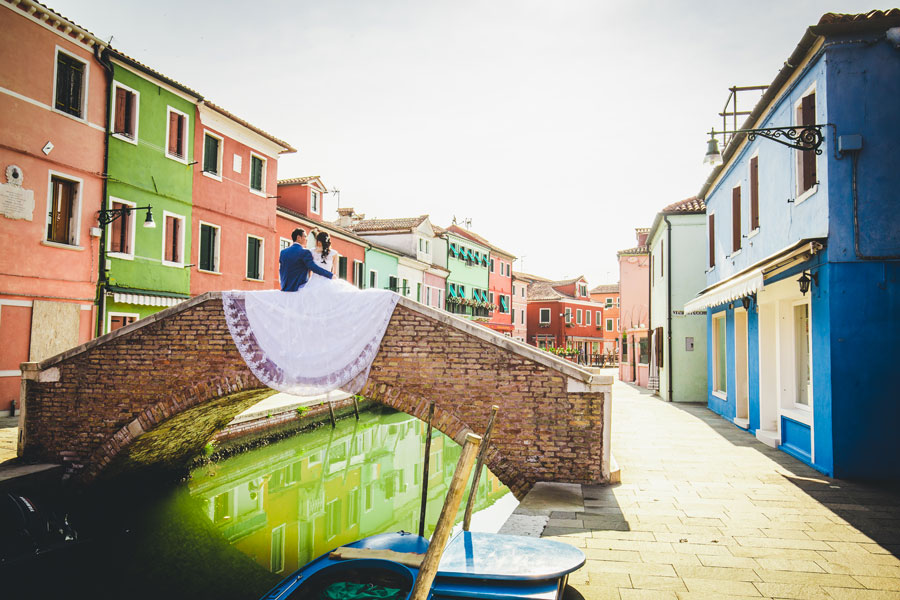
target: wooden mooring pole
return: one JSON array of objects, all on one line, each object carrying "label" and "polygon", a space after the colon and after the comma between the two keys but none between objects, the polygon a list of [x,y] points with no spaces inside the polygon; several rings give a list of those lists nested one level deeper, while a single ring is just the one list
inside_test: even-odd
[{"label": "wooden mooring pole", "polygon": [[418,533],[420,537],[424,537],[425,522],[426,516],[429,475],[430,452],[431,444],[433,415],[434,417],[435,401],[430,401],[429,410],[427,420],[427,430],[425,442],[422,488],[419,528]]},{"label": "wooden mooring pole", "polygon": [[491,437],[496,415],[499,409],[498,405],[492,405],[491,412],[483,441],[478,456],[472,483],[464,515],[463,526],[463,531],[469,531],[472,514],[480,477],[486,453]]},{"label": "wooden mooring pole", "polygon": [[337,427],[336,426],[336,419],[333,404],[330,400],[328,403],[330,414],[331,423],[333,428]]},{"label": "wooden mooring pole", "polygon": [[354,409],[355,413],[355,417],[358,422],[359,419],[359,413],[358,400],[357,395],[354,394],[353,397]]}]

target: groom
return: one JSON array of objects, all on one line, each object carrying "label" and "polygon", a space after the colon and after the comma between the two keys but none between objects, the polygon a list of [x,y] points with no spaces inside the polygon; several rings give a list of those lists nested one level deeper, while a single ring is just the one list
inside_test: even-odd
[{"label": "groom", "polygon": [[314,260],[310,251],[305,248],[307,233],[301,228],[297,228],[292,232],[291,236],[294,243],[281,251],[279,256],[281,291],[296,291],[307,283],[310,270],[329,279],[333,277],[332,273],[314,264]]}]

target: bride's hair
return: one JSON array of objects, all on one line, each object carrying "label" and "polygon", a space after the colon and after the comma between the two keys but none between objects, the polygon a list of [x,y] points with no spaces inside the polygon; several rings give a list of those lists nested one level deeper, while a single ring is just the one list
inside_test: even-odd
[{"label": "bride's hair", "polygon": [[327,261],[325,260],[329,253],[331,244],[329,234],[323,231],[316,234],[316,241],[322,245],[322,250],[321,257],[324,265]]}]

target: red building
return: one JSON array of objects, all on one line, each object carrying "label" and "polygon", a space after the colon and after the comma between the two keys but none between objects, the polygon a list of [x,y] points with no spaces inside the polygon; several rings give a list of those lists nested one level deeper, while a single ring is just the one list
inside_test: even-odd
[{"label": "red building", "polygon": [[488,284],[489,300],[496,307],[491,314],[490,320],[482,324],[496,331],[511,336],[515,327],[512,320],[513,311],[512,304],[512,263],[517,258],[513,254],[494,245],[481,236],[453,223],[447,230],[490,248],[490,263],[488,271]]},{"label": "red building", "polygon": [[617,360],[619,349],[620,327],[620,304],[619,283],[613,284],[601,284],[589,291],[592,300],[603,305],[602,316],[602,321],[597,321],[595,325],[602,326],[603,341],[602,350],[604,355]]},{"label": "red building", "polygon": [[194,144],[194,156],[203,158],[205,164],[215,164],[216,168],[193,177],[193,201],[192,218],[196,236],[191,247],[191,262],[194,266],[191,274],[190,289],[191,296],[214,290],[252,289],[270,289],[278,285],[278,240],[276,233],[277,160],[280,154],[296,152],[290,145],[253,126],[212,103],[204,102],[198,105]]},{"label": "red building", "polygon": [[[317,175],[287,179],[278,181],[278,201],[276,213],[276,227],[278,238],[278,252],[292,244],[291,232],[299,227],[309,232],[314,228],[328,232],[331,238],[331,249],[337,253],[334,265],[335,275],[361,288],[365,287],[365,253],[368,243],[363,239],[350,231],[335,225],[324,220],[324,197],[328,189]],[[314,242],[310,240],[308,245],[313,246]],[[279,286],[277,277],[274,286]],[[275,259],[277,268],[277,253]]]},{"label": "red building", "polygon": [[598,326],[598,319],[603,319],[603,304],[591,300],[587,282],[582,276],[574,279],[553,282],[535,281],[528,286],[527,342],[541,348],[567,349],[572,359],[585,364],[599,363],[602,355],[603,341],[602,325]]}]

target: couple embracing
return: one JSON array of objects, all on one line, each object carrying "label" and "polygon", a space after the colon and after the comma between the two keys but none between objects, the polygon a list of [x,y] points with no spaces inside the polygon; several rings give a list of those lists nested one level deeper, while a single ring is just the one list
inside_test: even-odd
[{"label": "couple embracing", "polygon": [[281,290],[288,292],[297,291],[307,283],[310,271],[328,279],[333,279],[333,264],[334,254],[330,250],[330,236],[325,232],[320,232],[315,235],[316,243],[315,249],[311,251],[306,248],[307,235],[304,229],[298,228],[291,233],[293,244],[281,251],[279,258]]}]

